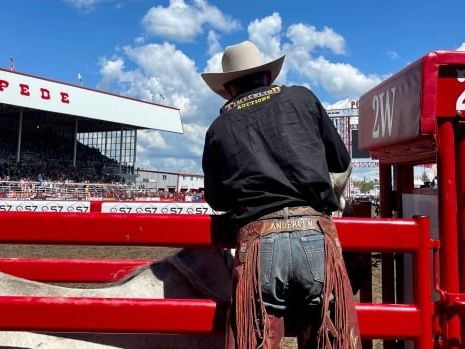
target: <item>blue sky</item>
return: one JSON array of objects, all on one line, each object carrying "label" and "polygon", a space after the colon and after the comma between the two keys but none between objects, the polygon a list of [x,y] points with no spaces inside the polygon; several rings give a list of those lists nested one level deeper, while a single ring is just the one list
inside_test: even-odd
[{"label": "blue sky", "polygon": [[465,31],[463,27],[462,0],[423,1],[419,0],[366,1],[322,0],[296,1],[269,0],[265,1],[170,0],[162,1],[132,0],[23,0],[5,2],[2,6],[2,35],[0,41],[0,66],[7,69],[12,56],[17,71],[70,83],[77,83],[77,74],[81,74],[84,85],[138,98],[180,107],[185,131],[183,135],[169,134],[157,131],[141,132],[138,138],[137,166],[152,169],[199,172],[205,131],[217,114],[223,100],[208,89],[199,75],[205,71],[220,71],[221,53],[225,46],[249,39],[261,49],[267,61],[286,53],[285,65],[276,83],[289,85],[300,84],[311,88],[328,108],[344,107],[384,79],[430,51],[465,49]]}]

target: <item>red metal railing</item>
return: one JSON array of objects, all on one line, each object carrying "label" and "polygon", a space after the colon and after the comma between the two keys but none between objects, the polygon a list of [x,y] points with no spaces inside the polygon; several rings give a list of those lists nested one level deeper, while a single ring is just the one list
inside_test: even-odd
[{"label": "red metal railing", "polygon": [[[208,333],[218,331],[224,328],[225,305],[209,300],[129,299],[28,297],[0,296],[0,328],[6,330],[63,331],[83,331],[189,333]],[[189,246],[213,246],[232,247],[234,242],[224,238],[222,221],[217,217],[195,216],[90,213],[85,215],[69,213],[12,213],[0,214],[0,243],[51,244]],[[418,348],[432,348],[432,299],[429,290],[431,285],[430,260],[431,241],[429,237],[429,220],[423,216],[412,219],[369,219],[345,218],[335,219],[344,250],[412,253],[414,258],[415,304],[358,304],[357,309],[363,338],[412,339]],[[115,275],[124,275],[135,267],[149,261],[141,260],[132,262],[116,261],[109,263],[105,260],[50,261],[23,259],[3,259],[1,264],[11,271],[27,264],[29,276],[41,280],[68,281],[72,279],[84,280],[84,270],[90,275],[87,281],[115,280]],[[66,274],[62,268],[45,268],[52,263],[72,268]],[[100,267],[88,268],[89,264]],[[89,273],[90,268],[96,272]]]},{"label": "red metal railing", "polygon": [[136,259],[132,260],[122,259],[76,259],[42,258],[0,258],[0,270],[5,273],[31,280],[43,282],[68,283],[101,283],[114,282],[120,280],[132,272],[137,268],[154,262],[153,260],[145,259]]}]

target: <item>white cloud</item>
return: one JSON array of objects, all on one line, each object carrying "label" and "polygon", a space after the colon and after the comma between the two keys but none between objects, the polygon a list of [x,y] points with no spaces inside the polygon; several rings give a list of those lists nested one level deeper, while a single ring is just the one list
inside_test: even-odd
[{"label": "white cloud", "polygon": [[139,46],[125,46],[121,52],[124,56],[101,60],[101,71],[102,77],[100,85],[109,86],[123,94],[155,102],[179,107],[182,114],[184,134],[180,135],[153,131],[141,131],[138,140],[137,166],[147,168],[155,168],[167,170],[179,170],[183,169],[195,172],[199,172],[205,132],[213,117],[217,115],[222,102],[220,98],[210,91],[201,78],[196,65],[194,61],[173,45],[166,42],[162,44],[147,44]]},{"label": "white cloud", "polygon": [[306,77],[311,81],[322,86],[327,91],[332,95],[338,98],[357,98],[365,92],[382,81],[382,78],[376,75],[365,75],[352,65],[344,63],[334,63],[321,56],[320,57],[303,62],[296,68]]},{"label": "white cloud", "polygon": [[352,104],[354,101],[354,99],[346,98],[345,99],[339,100],[334,103],[328,103],[322,102],[323,106],[328,110],[335,109],[345,109],[352,108]]},{"label": "white cloud", "polygon": [[460,51],[465,51],[465,42],[464,42],[455,50]]},{"label": "white cloud", "polygon": [[[162,82],[167,93],[170,95],[176,92],[183,92],[187,89],[194,87],[197,81],[195,62],[181,51],[176,49],[174,45],[165,42],[162,44],[150,44],[139,46],[128,46],[123,49],[130,60],[134,61],[145,75],[158,78]],[[192,81],[187,87],[185,84],[186,81]]]},{"label": "white cloud", "polygon": [[100,82],[97,87],[104,90],[110,90],[113,82],[122,80],[124,73],[124,61],[120,58],[108,59],[104,57],[100,61],[100,67],[101,65],[100,72],[102,78]]},{"label": "white cloud", "polygon": [[[311,85],[320,86],[335,98],[346,98],[357,99],[364,92],[380,82],[382,78],[378,76],[364,74],[350,64],[330,62],[324,55],[315,56],[314,52],[319,48],[325,48],[334,54],[344,54],[346,50],[346,42],[342,35],[327,27],[319,30],[314,26],[307,24],[299,23],[290,25],[285,32],[285,37],[283,37],[282,19],[278,12],[261,19],[256,19],[249,24],[248,29],[250,40],[254,42],[264,54],[266,62],[286,54],[285,64],[276,83],[286,83],[291,76],[297,74],[305,79],[299,83],[303,85],[307,85],[306,79]],[[218,57],[214,57],[206,67],[212,71],[216,71]]]},{"label": "white cloud", "polygon": [[[193,38],[207,26],[211,27],[203,34],[210,56],[205,63],[201,55],[198,62],[170,42],[150,43],[137,38],[131,45],[123,47],[119,56],[101,59],[101,86],[135,97],[159,103],[180,107],[183,121],[184,134],[140,132],[137,159],[137,166],[144,168],[157,168],[163,170],[184,170],[194,172],[201,172],[200,164],[205,132],[208,126],[217,115],[224,100],[212,92],[200,77],[201,68],[206,72],[221,72],[222,47],[221,38],[217,33],[225,30],[221,28],[216,28],[211,24],[216,22],[211,15],[209,21],[200,18],[209,11],[218,10],[203,1],[195,1],[190,4],[181,0],[172,0],[168,7],[155,7],[148,12],[146,18],[154,19],[162,13],[166,18],[162,18],[160,25],[167,25],[177,15],[190,16],[194,19],[187,23],[190,34],[171,31],[172,40]],[[346,52],[346,43],[344,37],[330,28],[319,29],[309,24],[297,23],[283,29],[279,12],[253,21],[248,25],[248,40],[255,42],[263,52],[266,60],[272,60],[286,53],[285,65],[277,83],[289,84],[294,83],[306,86],[323,88],[331,99],[340,101],[326,104],[335,108],[351,101],[382,80],[381,76],[365,74],[350,64],[331,61],[325,54],[342,54]],[[233,19],[227,19],[225,23],[236,23]],[[218,13],[218,18],[224,15]]]},{"label": "white cloud", "polygon": [[282,55],[281,44],[281,18],[279,14],[275,12],[270,16],[260,19],[256,19],[249,24],[248,29],[248,33],[251,41],[253,41],[264,55],[267,60],[274,59]]},{"label": "white cloud", "polygon": [[345,54],[345,39],[331,28],[325,27],[320,32],[314,26],[301,23],[290,25],[286,33],[287,38],[292,42],[292,47],[305,49],[306,51],[311,52],[318,47],[330,49],[334,54]]},{"label": "white cloud", "polygon": [[222,53],[223,50],[218,37],[217,33],[212,30],[211,29],[208,33],[207,39],[208,45],[208,53],[211,57],[217,53]]},{"label": "white cloud", "polygon": [[203,152],[204,141],[206,130],[207,132],[207,127],[199,124],[193,123],[188,124],[184,124],[184,129],[186,136],[192,147],[191,150],[192,153],[198,156],[201,156]]},{"label": "white cloud", "polygon": [[198,35],[204,31],[204,27],[209,27],[224,32],[230,32],[240,28],[240,22],[223,14],[217,7],[209,5],[205,0],[194,0],[191,4],[182,0],[170,0],[169,7],[158,6],[152,7],[143,18],[142,22],[146,32],[152,35],[177,42],[192,42]]},{"label": "white cloud", "polygon": [[395,60],[399,58],[399,54],[395,51],[389,50],[391,51],[387,51],[387,54],[390,59]]},{"label": "white cloud", "polygon": [[207,60],[204,72],[221,72],[222,70],[222,62],[221,64],[222,56],[222,52],[219,52],[215,54]]},{"label": "white cloud", "polygon": [[77,8],[81,10],[88,11],[92,10],[98,5],[105,2],[110,2],[115,0],[64,0],[64,1]]},{"label": "white cloud", "polygon": [[167,149],[168,147],[160,131],[152,130],[143,130],[138,132],[138,146],[142,147],[143,151],[147,151],[152,149]]}]

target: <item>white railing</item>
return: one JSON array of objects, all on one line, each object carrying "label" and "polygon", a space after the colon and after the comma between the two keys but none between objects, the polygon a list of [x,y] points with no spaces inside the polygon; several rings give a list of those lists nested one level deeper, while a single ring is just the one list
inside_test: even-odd
[{"label": "white railing", "polygon": [[106,183],[76,182],[40,181],[10,181],[0,180],[0,200],[103,200],[143,200],[202,201],[201,198],[198,200],[192,198],[193,193],[171,193],[158,190],[154,188],[146,188],[138,187],[134,184]]}]

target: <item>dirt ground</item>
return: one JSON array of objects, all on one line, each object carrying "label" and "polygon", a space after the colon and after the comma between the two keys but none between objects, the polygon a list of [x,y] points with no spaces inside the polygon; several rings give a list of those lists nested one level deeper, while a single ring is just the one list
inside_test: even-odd
[{"label": "dirt ground", "polygon": [[[145,258],[159,260],[178,251],[178,248],[155,247],[141,247],[111,246],[67,246],[45,245],[19,245],[5,244],[0,246],[0,257],[7,257],[58,258],[106,258],[110,259],[127,258]],[[373,279],[373,301],[377,303],[381,302],[381,263],[378,263],[372,267]],[[297,349],[297,344],[295,338],[284,338],[282,349]],[[383,349],[382,341],[373,341],[373,349]]]}]

